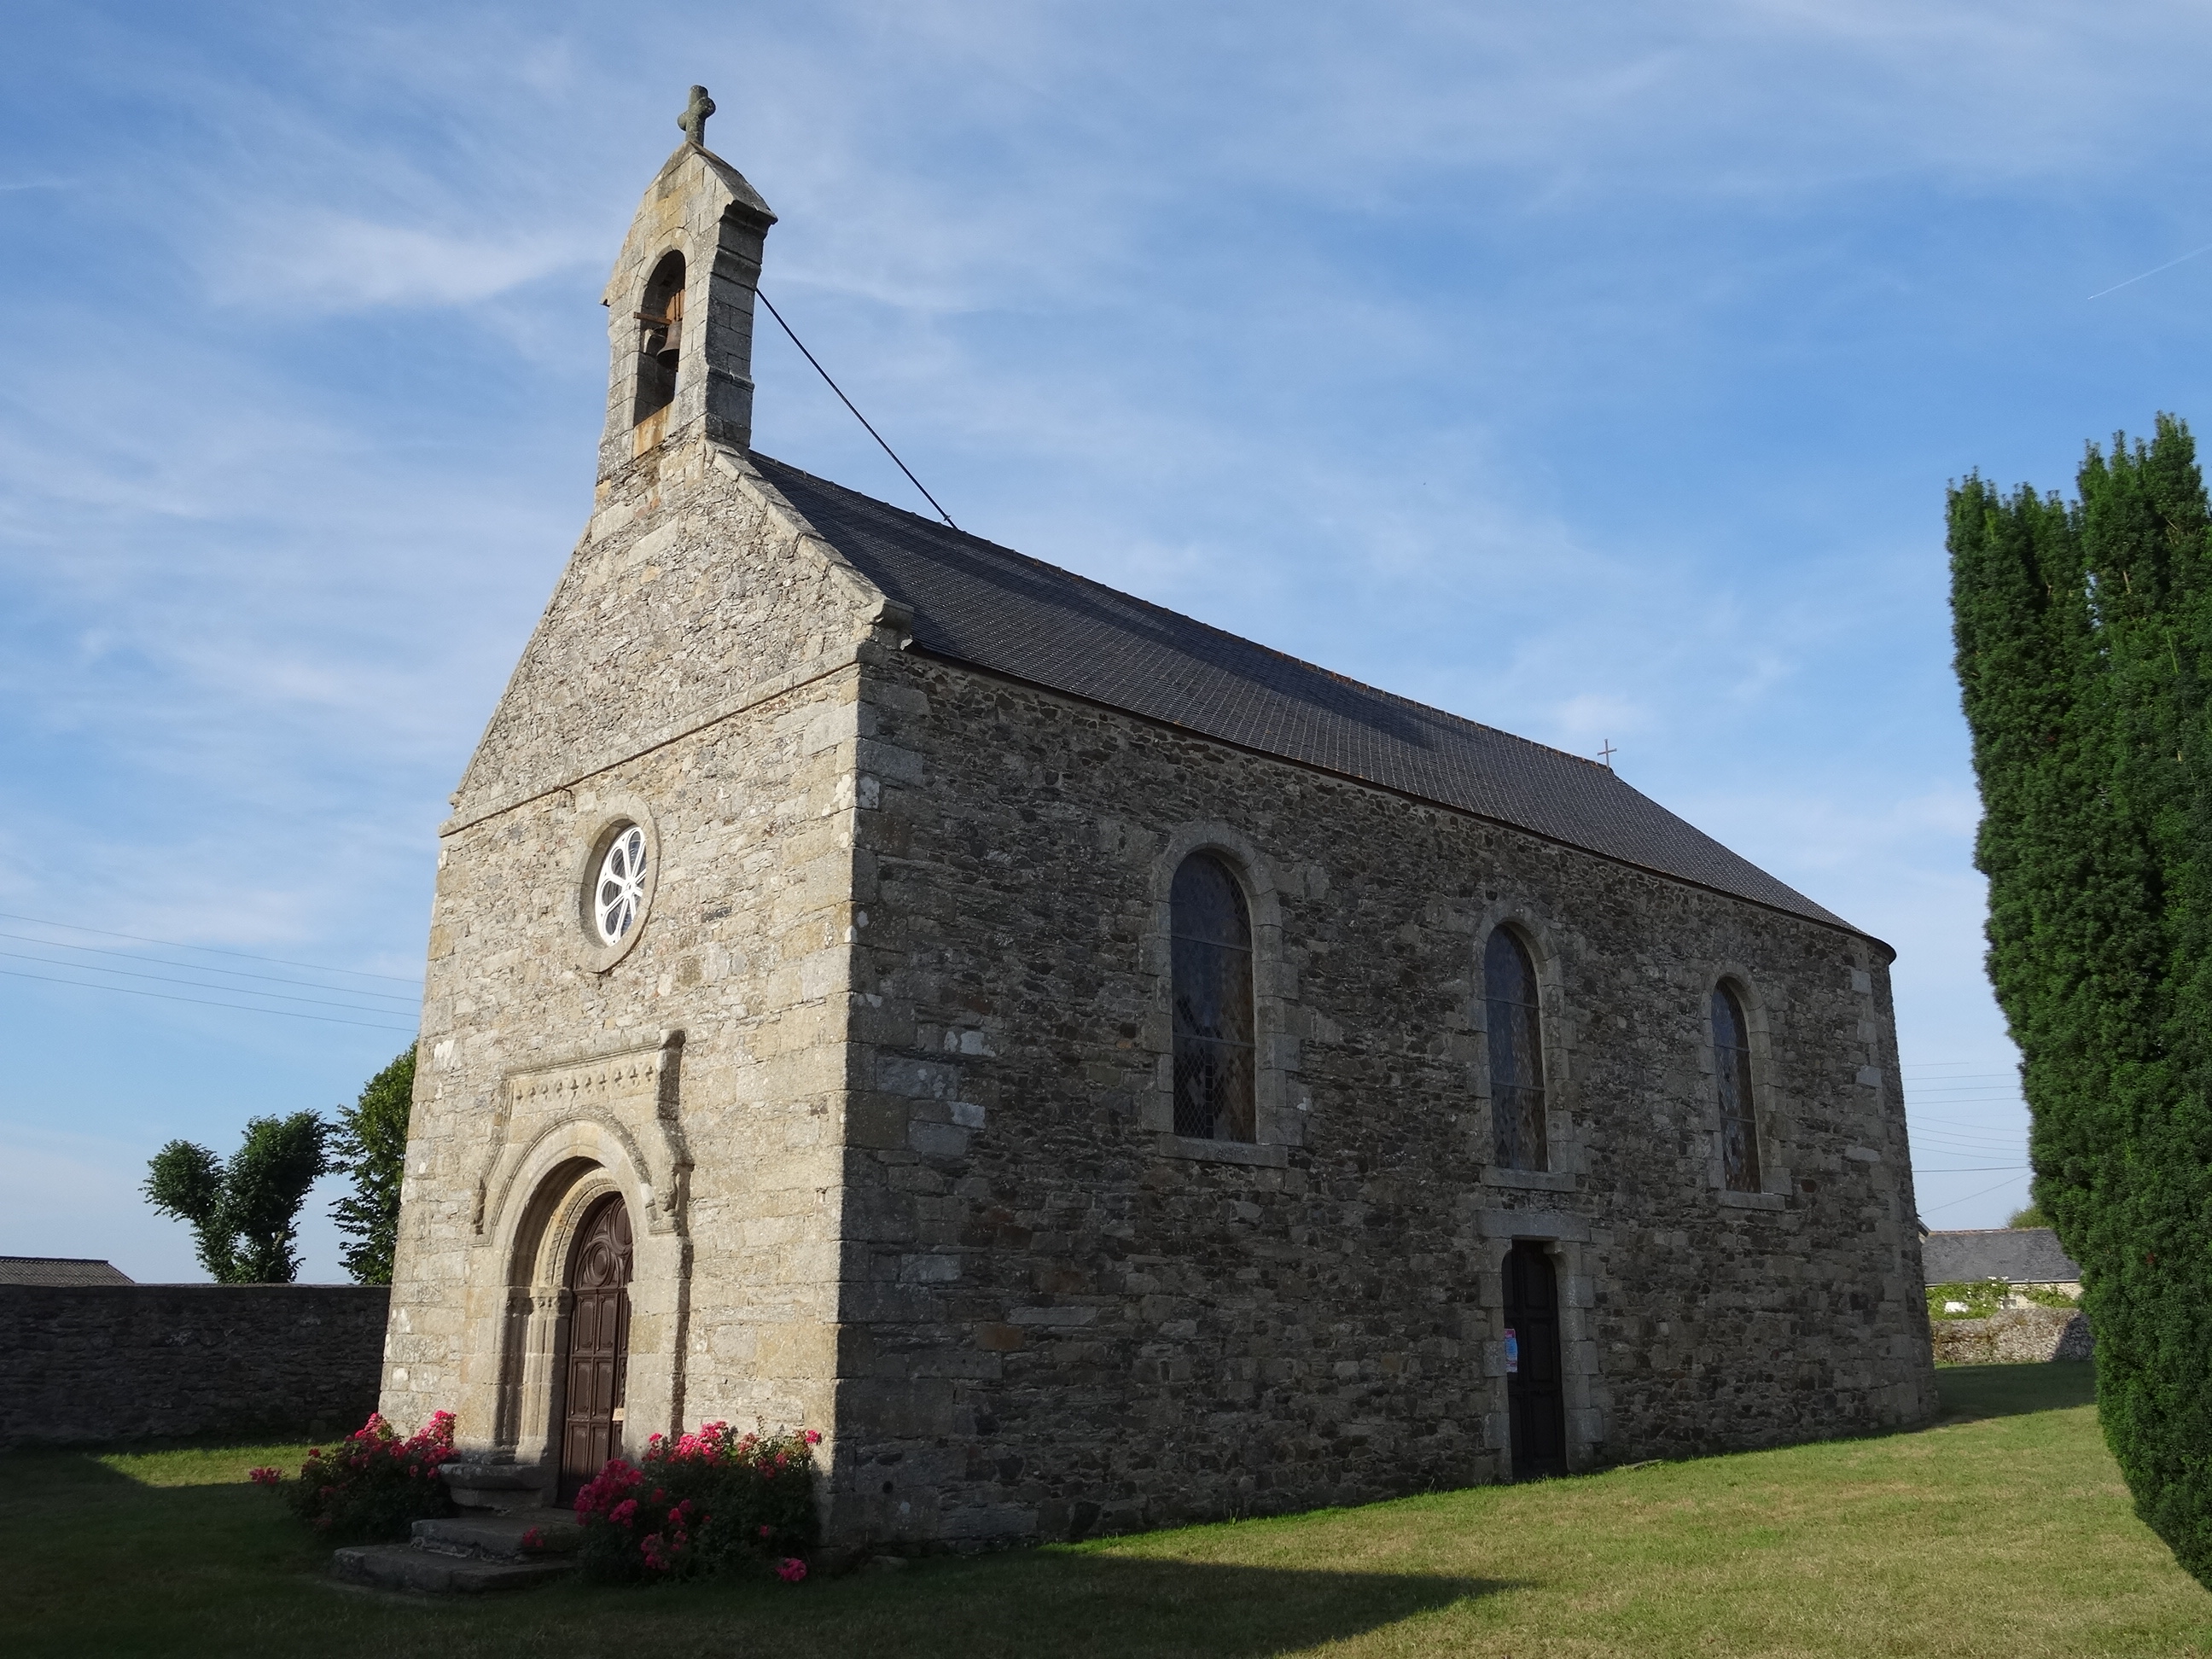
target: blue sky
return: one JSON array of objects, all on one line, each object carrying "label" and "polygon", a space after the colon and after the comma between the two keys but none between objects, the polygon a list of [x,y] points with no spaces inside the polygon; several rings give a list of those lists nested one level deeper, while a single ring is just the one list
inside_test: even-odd
[{"label": "blue sky", "polygon": [[[599,289],[694,79],[720,104],[709,137],[777,209],[763,286],[962,526],[1388,688],[1583,754],[1610,740],[1631,782],[1893,945],[1923,1212],[1935,1225],[1996,1224],[2025,1191],[2013,1058],[1981,976],[1974,794],[1948,663],[1942,491],[1964,471],[2067,486],[2086,439],[2204,413],[2212,255],[2090,297],[2210,242],[2212,14],[2178,4],[1808,3],[1274,4],[15,7],[0,76],[0,1253],[106,1255],[140,1279],[196,1277],[185,1235],[137,1200],[145,1157],[176,1133],[229,1148],[246,1115],[337,1105],[406,1041],[443,803],[586,512],[605,359]],[[762,335],[757,439],[763,451],[903,503],[913,493],[780,337]],[[307,1276],[337,1277],[334,1237],[312,1219]]]}]

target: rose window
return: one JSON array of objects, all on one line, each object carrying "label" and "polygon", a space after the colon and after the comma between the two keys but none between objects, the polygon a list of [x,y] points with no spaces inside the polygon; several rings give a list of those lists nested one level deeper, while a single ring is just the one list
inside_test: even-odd
[{"label": "rose window", "polygon": [[599,936],[604,944],[612,945],[625,939],[637,921],[644,901],[647,851],[642,829],[632,823],[619,831],[604,855],[594,883],[592,912]]}]

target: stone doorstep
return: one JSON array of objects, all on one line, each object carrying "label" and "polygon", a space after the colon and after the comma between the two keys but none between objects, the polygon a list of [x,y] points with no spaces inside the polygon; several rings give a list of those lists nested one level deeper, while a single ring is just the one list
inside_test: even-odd
[{"label": "stone doorstep", "polygon": [[512,1463],[482,1463],[461,1460],[441,1465],[439,1472],[456,1504],[464,1508],[500,1510],[520,1506],[536,1507],[543,1504],[552,1482],[548,1471],[538,1466]]},{"label": "stone doorstep", "polygon": [[477,1595],[526,1589],[563,1577],[574,1571],[570,1560],[495,1561],[416,1548],[412,1545],[387,1544],[340,1548],[333,1554],[332,1572],[340,1580],[377,1589],[434,1595]]},{"label": "stone doorstep", "polygon": [[[335,1551],[331,1571],[341,1580],[377,1588],[436,1595],[471,1595],[524,1589],[569,1575],[576,1568],[573,1555],[582,1538],[572,1512],[536,1508],[497,1514],[479,1512],[414,1522],[410,1543],[351,1547]],[[543,1548],[525,1553],[521,1540],[533,1528],[542,1534]]]},{"label": "stone doorstep", "polygon": [[[493,1513],[478,1511],[441,1519],[420,1520],[412,1524],[411,1548],[441,1555],[511,1564],[541,1565],[546,1557],[574,1554],[583,1535],[572,1511],[544,1508],[533,1508]],[[541,1547],[526,1552],[521,1542],[526,1534],[535,1528],[542,1535]]]}]

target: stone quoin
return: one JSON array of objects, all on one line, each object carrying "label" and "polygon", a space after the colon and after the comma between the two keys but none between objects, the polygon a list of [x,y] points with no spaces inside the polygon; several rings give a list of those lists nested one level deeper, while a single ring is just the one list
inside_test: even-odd
[{"label": "stone quoin", "polygon": [[572,1488],[595,1456],[714,1419],[822,1429],[828,1540],[920,1549],[1054,1539],[1920,1424],[1935,1398],[1885,946],[1667,813],[1607,768],[1354,683],[781,464],[751,449],[751,331],[769,206],[702,139],[711,102],[696,90],[681,145],[649,185],[607,287],[611,369],[593,513],[465,772],[441,833],[421,1052],[380,1398],[402,1426],[452,1408],[470,1456],[514,1459]]}]

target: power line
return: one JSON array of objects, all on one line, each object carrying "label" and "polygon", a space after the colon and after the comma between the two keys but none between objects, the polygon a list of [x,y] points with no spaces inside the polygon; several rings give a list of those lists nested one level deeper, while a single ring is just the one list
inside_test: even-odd
[{"label": "power line", "polygon": [[273,958],[227,949],[150,938],[0,911],[1,918],[173,948],[216,954],[331,973],[342,974],[420,986],[420,979],[302,963],[289,959]]},{"label": "power line", "polygon": [[[233,970],[209,965],[149,957],[137,953],[124,952],[106,947],[93,947],[0,931],[0,939],[40,944],[45,946],[119,957],[151,964],[176,967],[199,973],[215,974],[341,991],[343,994],[410,1002],[416,999],[402,994],[347,991],[345,988],[322,986],[289,977],[259,975],[247,970]],[[84,971],[128,972],[93,964],[56,963],[59,965],[82,966]],[[238,989],[243,994],[276,994],[252,993],[249,988],[209,988]]]},{"label": "power line", "polygon": [[182,997],[169,994],[157,993],[29,974],[17,970],[0,969],[0,975],[107,992],[264,1014],[404,1033],[417,1029],[339,1019],[330,1017]]},{"label": "power line", "polygon": [[782,330],[853,414],[950,527],[959,530],[941,506],[846,395],[791,328],[763,290],[756,289],[757,294]]},{"label": "power line", "polygon": [[[230,990],[234,994],[246,994],[324,1006],[335,1006],[350,1011],[398,1014],[403,1011],[361,1006],[355,1004],[307,998],[278,993],[266,993],[246,988],[235,988],[205,984],[202,981],[93,965],[83,965],[52,960],[24,953],[0,950],[0,957],[13,960],[27,960],[45,965],[80,967],[80,970],[130,976],[198,988]],[[127,988],[100,987],[98,982],[62,981],[87,984],[88,988]]]},{"label": "power line", "polygon": [[2027,1170],[2031,1166],[2020,1165],[1994,1166],[1960,1166],[1947,1168],[1923,1167],[1915,1164],[1916,1174],[1940,1175]]},{"label": "power line", "polygon": [[1988,1194],[2015,1183],[2021,1177],[2017,1174],[2006,1181],[1959,1199],[1948,1201],[1945,1205],[1924,1209],[1922,1213],[1936,1213]]}]

